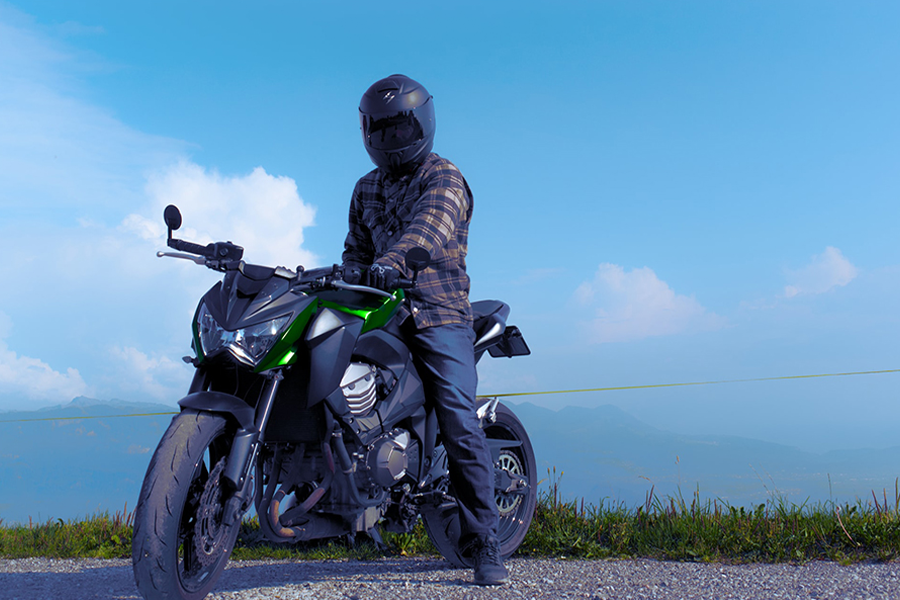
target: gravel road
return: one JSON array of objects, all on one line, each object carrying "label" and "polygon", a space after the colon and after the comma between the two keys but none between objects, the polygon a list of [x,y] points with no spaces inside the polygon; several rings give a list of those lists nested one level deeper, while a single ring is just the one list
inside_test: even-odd
[{"label": "gravel road", "polygon": [[[518,559],[507,561],[514,581],[499,588],[478,588],[471,585],[471,571],[451,569],[445,561],[435,559],[395,558],[367,562],[351,561],[235,561],[227,568],[210,600],[358,600],[381,599],[404,600],[533,600],[587,599],[594,600],[784,599],[897,600],[900,596],[900,562],[843,566],[828,562],[816,562],[803,565],[730,565],[628,560],[587,561]],[[7,600],[140,599],[133,582],[130,560],[75,560],[23,559],[0,561],[0,598]]]}]

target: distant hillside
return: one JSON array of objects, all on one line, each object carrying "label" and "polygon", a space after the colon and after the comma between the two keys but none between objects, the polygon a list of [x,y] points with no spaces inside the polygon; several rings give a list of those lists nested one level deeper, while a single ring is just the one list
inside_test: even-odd
[{"label": "distant hillside", "polygon": [[792,447],[732,436],[687,436],[653,428],[613,406],[606,405],[591,409],[568,407],[556,412],[525,403],[513,407],[532,436],[540,474],[546,478],[547,467],[565,471],[561,484],[563,494],[595,503],[602,499],[622,500],[631,505],[642,502],[653,484],[658,494],[675,495],[679,489],[688,499],[698,487],[702,499],[722,498],[735,506],[763,502],[776,492],[799,504],[806,500],[854,500],[857,496],[869,498],[872,491],[887,488],[889,497],[893,500],[895,480],[900,474],[900,446],[882,450],[833,451],[823,454],[808,453]]},{"label": "distant hillside", "polygon": [[[562,494],[596,504],[603,498],[634,505],[643,501],[652,484],[658,494],[674,495],[679,487],[688,499],[699,485],[702,499],[721,498],[736,506],[763,502],[776,490],[794,502],[829,500],[829,473],[834,500],[854,500],[857,496],[869,498],[872,490],[888,488],[893,499],[894,481],[900,474],[900,447],[883,450],[859,450],[812,454],[790,447],[750,439],[722,436],[686,436],[653,428],[611,405],[590,409],[570,407],[555,412],[527,403],[513,406],[530,433],[536,452],[539,476],[545,479],[548,467],[564,472],[561,483]],[[0,421],[51,418],[60,420],[0,424],[0,518],[5,522],[27,522],[29,516],[42,521],[52,518],[70,519],[104,510],[133,509],[153,450],[171,420],[171,415],[126,418],[114,415],[176,411],[172,406],[79,398],[67,405],[35,411],[0,413]]]}]

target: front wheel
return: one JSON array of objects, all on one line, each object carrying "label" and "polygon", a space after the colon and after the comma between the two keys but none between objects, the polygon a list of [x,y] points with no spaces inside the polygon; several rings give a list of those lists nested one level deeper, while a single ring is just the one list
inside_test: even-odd
[{"label": "front wheel", "polygon": [[186,410],[174,418],[154,454],[145,477],[136,509],[132,549],[133,569],[138,589],[146,600],[200,600],[209,593],[226,565],[240,528],[240,518],[228,527],[222,521],[226,496],[222,477],[231,441],[230,430],[224,415]]},{"label": "front wheel", "polygon": [[[505,559],[512,555],[524,540],[535,510],[537,481],[535,457],[530,440],[524,427],[510,408],[498,403],[495,423],[485,425],[484,429],[489,445],[496,446],[501,441],[511,442],[510,446],[502,447],[495,459],[494,470],[508,477],[497,477],[502,481],[509,481],[508,476],[522,477],[527,482],[527,487],[509,493],[498,489],[494,492],[499,514],[498,533],[501,555]],[[422,512],[423,521],[429,538],[441,554],[456,567],[472,567],[471,560],[462,554],[458,545],[460,536],[459,509],[455,500],[449,499],[440,505]],[[453,494],[451,485],[449,495]]]}]

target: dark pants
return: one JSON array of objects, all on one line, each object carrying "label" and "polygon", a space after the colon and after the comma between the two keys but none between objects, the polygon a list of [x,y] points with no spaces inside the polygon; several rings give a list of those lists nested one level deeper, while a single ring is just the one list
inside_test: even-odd
[{"label": "dark pants", "polygon": [[459,504],[461,533],[460,546],[464,547],[476,537],[486,536],[497,537],[498,513],[494,495],[494,470],[484,431],[479,427],[475,403],[477,376],[473,347],[476,335],[470,325],[452,324],[416,329],[412,319],[407,319],[403,327],[404,337],[412,352],[417,369],[423,381],[426,397],[436,411],[442,441],[448,456],[450,478]]}]

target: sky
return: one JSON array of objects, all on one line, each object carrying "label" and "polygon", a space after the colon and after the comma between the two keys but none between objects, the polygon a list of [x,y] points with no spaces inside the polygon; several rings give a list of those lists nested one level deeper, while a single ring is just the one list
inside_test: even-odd
[{"label": "sky", "polygon": [[[357,102],[370,83],[396,72],[422,81],[434,98],[438,127],[434,150],[458,165],[475,193],[468,262],[473,299],[502,298],[533,351],[529,357],[481,362],[480,393],[526,392],[900,369],[900,247],[900,35],[900,6],[893,2],[504,2],[386,7],[364,2],[157,2],[0,0],[0,405],[0,411],[59,405],[79,396],[176,403],[190,382],[190,320],[200,295],[217,281],[216,274],[184,261],[155,258],[164,245],[163,206],[175,202],[185,215],[181,237],[202,243],[225,239],[241,244],[251,262],[309,267],[340,262],[352,184],[372,167],[360,139]],[[899,373],[515,398],[553,408],[614,404],[652,425],[679,432],[741,435],[814,449],[897,446]]]}]

